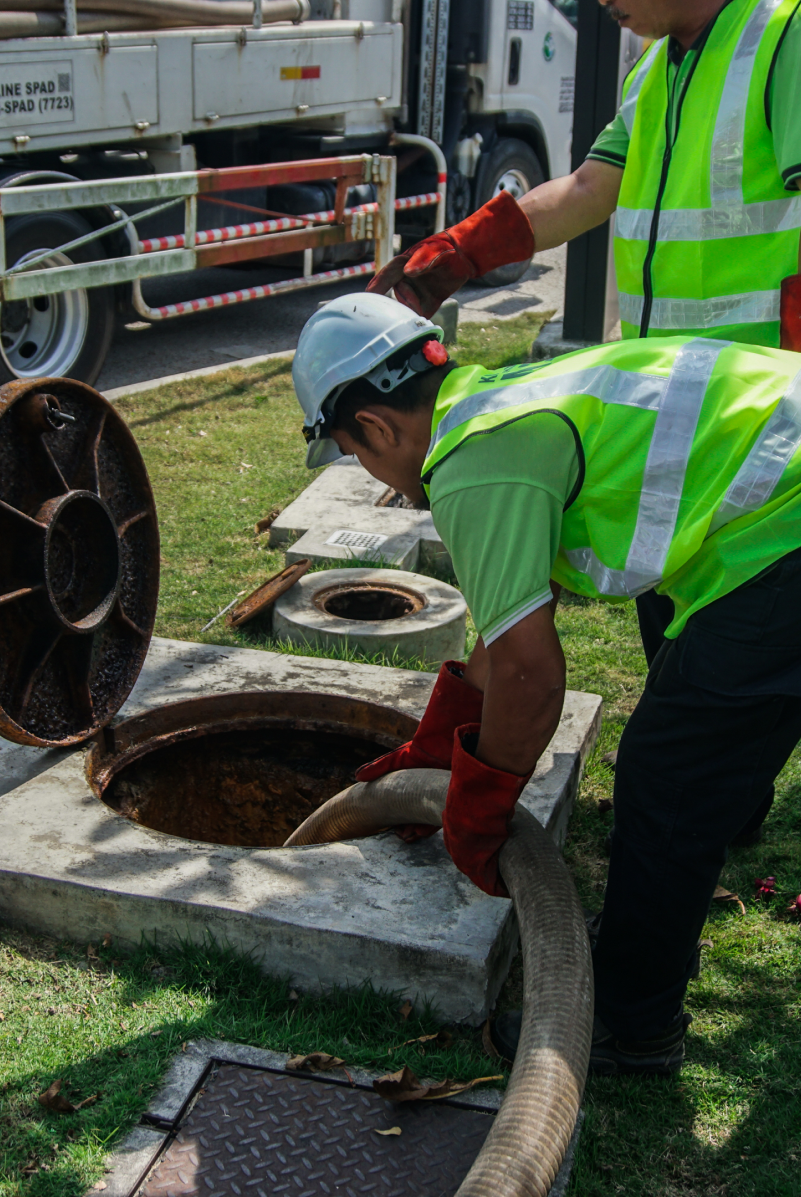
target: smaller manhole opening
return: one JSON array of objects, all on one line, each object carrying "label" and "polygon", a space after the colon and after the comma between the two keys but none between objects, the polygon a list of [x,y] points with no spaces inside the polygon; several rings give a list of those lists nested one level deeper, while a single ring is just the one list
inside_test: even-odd
[{"label": "smaller manhole opening", "polygon": [[325,613],[338,618],[360,621],[382,621],[399,619],[419,612],[426,604],[423,596],[403,587],[369,583],[335,585],[319,592],[315,599],[316,606]]}]

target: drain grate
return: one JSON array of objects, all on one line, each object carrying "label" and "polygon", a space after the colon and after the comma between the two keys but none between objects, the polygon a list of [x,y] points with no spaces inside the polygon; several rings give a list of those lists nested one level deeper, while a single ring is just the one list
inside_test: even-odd
[{"label": "drain grate", "polygon": [[[209,1077],[169,1148],[138,1191],[139,1197],[275,1197],[285,1193],[297,1197],[449,1197],[456,1192],[482,1146],[492,1124],[491,1114],[452,1105],[414,1104],[391,1106],[368,1089],[231,1064],[219,1064]],[[375,1132],[400,1126],[401,1136],[382,1136]]]}]

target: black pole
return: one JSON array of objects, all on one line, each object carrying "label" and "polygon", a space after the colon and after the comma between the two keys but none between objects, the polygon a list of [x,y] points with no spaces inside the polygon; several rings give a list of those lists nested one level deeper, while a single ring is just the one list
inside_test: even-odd
[{"label": "black pole", "polygon": [[[572,146],[572,169],[577,169],[585,159],[597,135],[614,117],[617,107],[620,37],[620,27],[606,15],[597,0],[579,0],[574,119]],[[609,222],[571,241],[568,246],[565,299],[564,340],[599,342],[603,340],[609,236]]]}]

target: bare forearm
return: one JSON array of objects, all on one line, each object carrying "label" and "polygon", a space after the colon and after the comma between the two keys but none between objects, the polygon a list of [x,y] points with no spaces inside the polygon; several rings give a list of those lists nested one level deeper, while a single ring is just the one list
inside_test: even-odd
[{"label": "bare forearm", "polygon": [[549,604],[538,609],[503,634],[487,649],[479,638],[465,673],[465,680],[484,692],[481,730],[476,755],[485,764],[507,772],[523,775],[531,771],[549,743],[559,723],[565,694],[565,661],[553,621],[553,613]]},{"label": "bare forearm", "polygon": [[564,680],[533,677],[525,669],[512,667],[507,670],[494,668],[486,685],[481,731],[476,755],[484,763],[507,772],[523,775],[532,771],[557,729],[562,712],[565,690]]},{"label": "bare forearm", "polygon": [[520,199],[519,204],[532,225],[537,251],[553,248],[605,222],[616,209],[623,170],[596,160],[587,160],[572,174],[549,181],[532,190]]}]

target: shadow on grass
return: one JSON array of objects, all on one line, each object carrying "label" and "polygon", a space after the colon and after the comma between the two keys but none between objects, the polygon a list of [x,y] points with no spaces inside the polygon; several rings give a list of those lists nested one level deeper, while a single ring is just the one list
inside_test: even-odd
[{"label": "shadow on grass", "polygon": [[[351,1066],[394,1071],[407,1063],[421,1075],[471,1078],[487,1074],[478,1031],[456,1029],[450,1047],[404,1044],[441,1026],[435,1012],[426,1007],[402,1020],[399,996],[375,991],[370,984],[317,996],[295,993],[287,981],[265,977],[250,959],[210,941],[203,945],[184,944],[172,950],[144,945],[127,960],[111,962],[113,948],[100,949],[96,972],[78,970],[78,953],[69,945],[58,945],[60,1002],[66,995],[83,1004],[88,983],[90,994],[77,1021],[94,1026],[90,1051],[75,1032],[56,1041],[54,1023],[40,1015],[27,1019],[27,1047],[6,1059],[0,1101],[0,1193],[8,1197],[80,1197],[102,1174],[105,1156],[141,1116],[176,1052],[190,1039],[213,1038],[303,1054],[319,1049],[343,1057]],[[42,943],[13,932],[0,931],[6,945],[17,944],[15,966],[4,975],[4,1002],[9,1003],[9,980],[28,996],[38,965],[46,961],[49,969],[57,958],[35,947]],[[64,1092],[75,1101],[99,1092],[97,1103],[73,1114],[48,1113],[35,1099],[56,1077],[64,1079]],[[31,962],[26,983],[23,956]]]},{"label": "shadow on grass", "polygon": [[[250,402],[260,407],[266,400],[264,396],[253,396],[254,387],[270,384],[280,379],[282,375],[290,375],[291,363],[285,363],[282,368],[273,369],[270,373],[247,374],[240,379],[232,380],[228,386],[221,387],[219,379],[213,376],[196,380],[195,389],[200,391],[197,398],[174,402],[168,406],[159,407],[148,415],[133,419],[128,422],[130,428],[138,428],[160,423],[168,418],[187,413],[193,412],[224,401],[246,396]],[[284,379],[291,394],[291,383],[288,377]],[[183,388],[188,385],[178,384]]]}]

